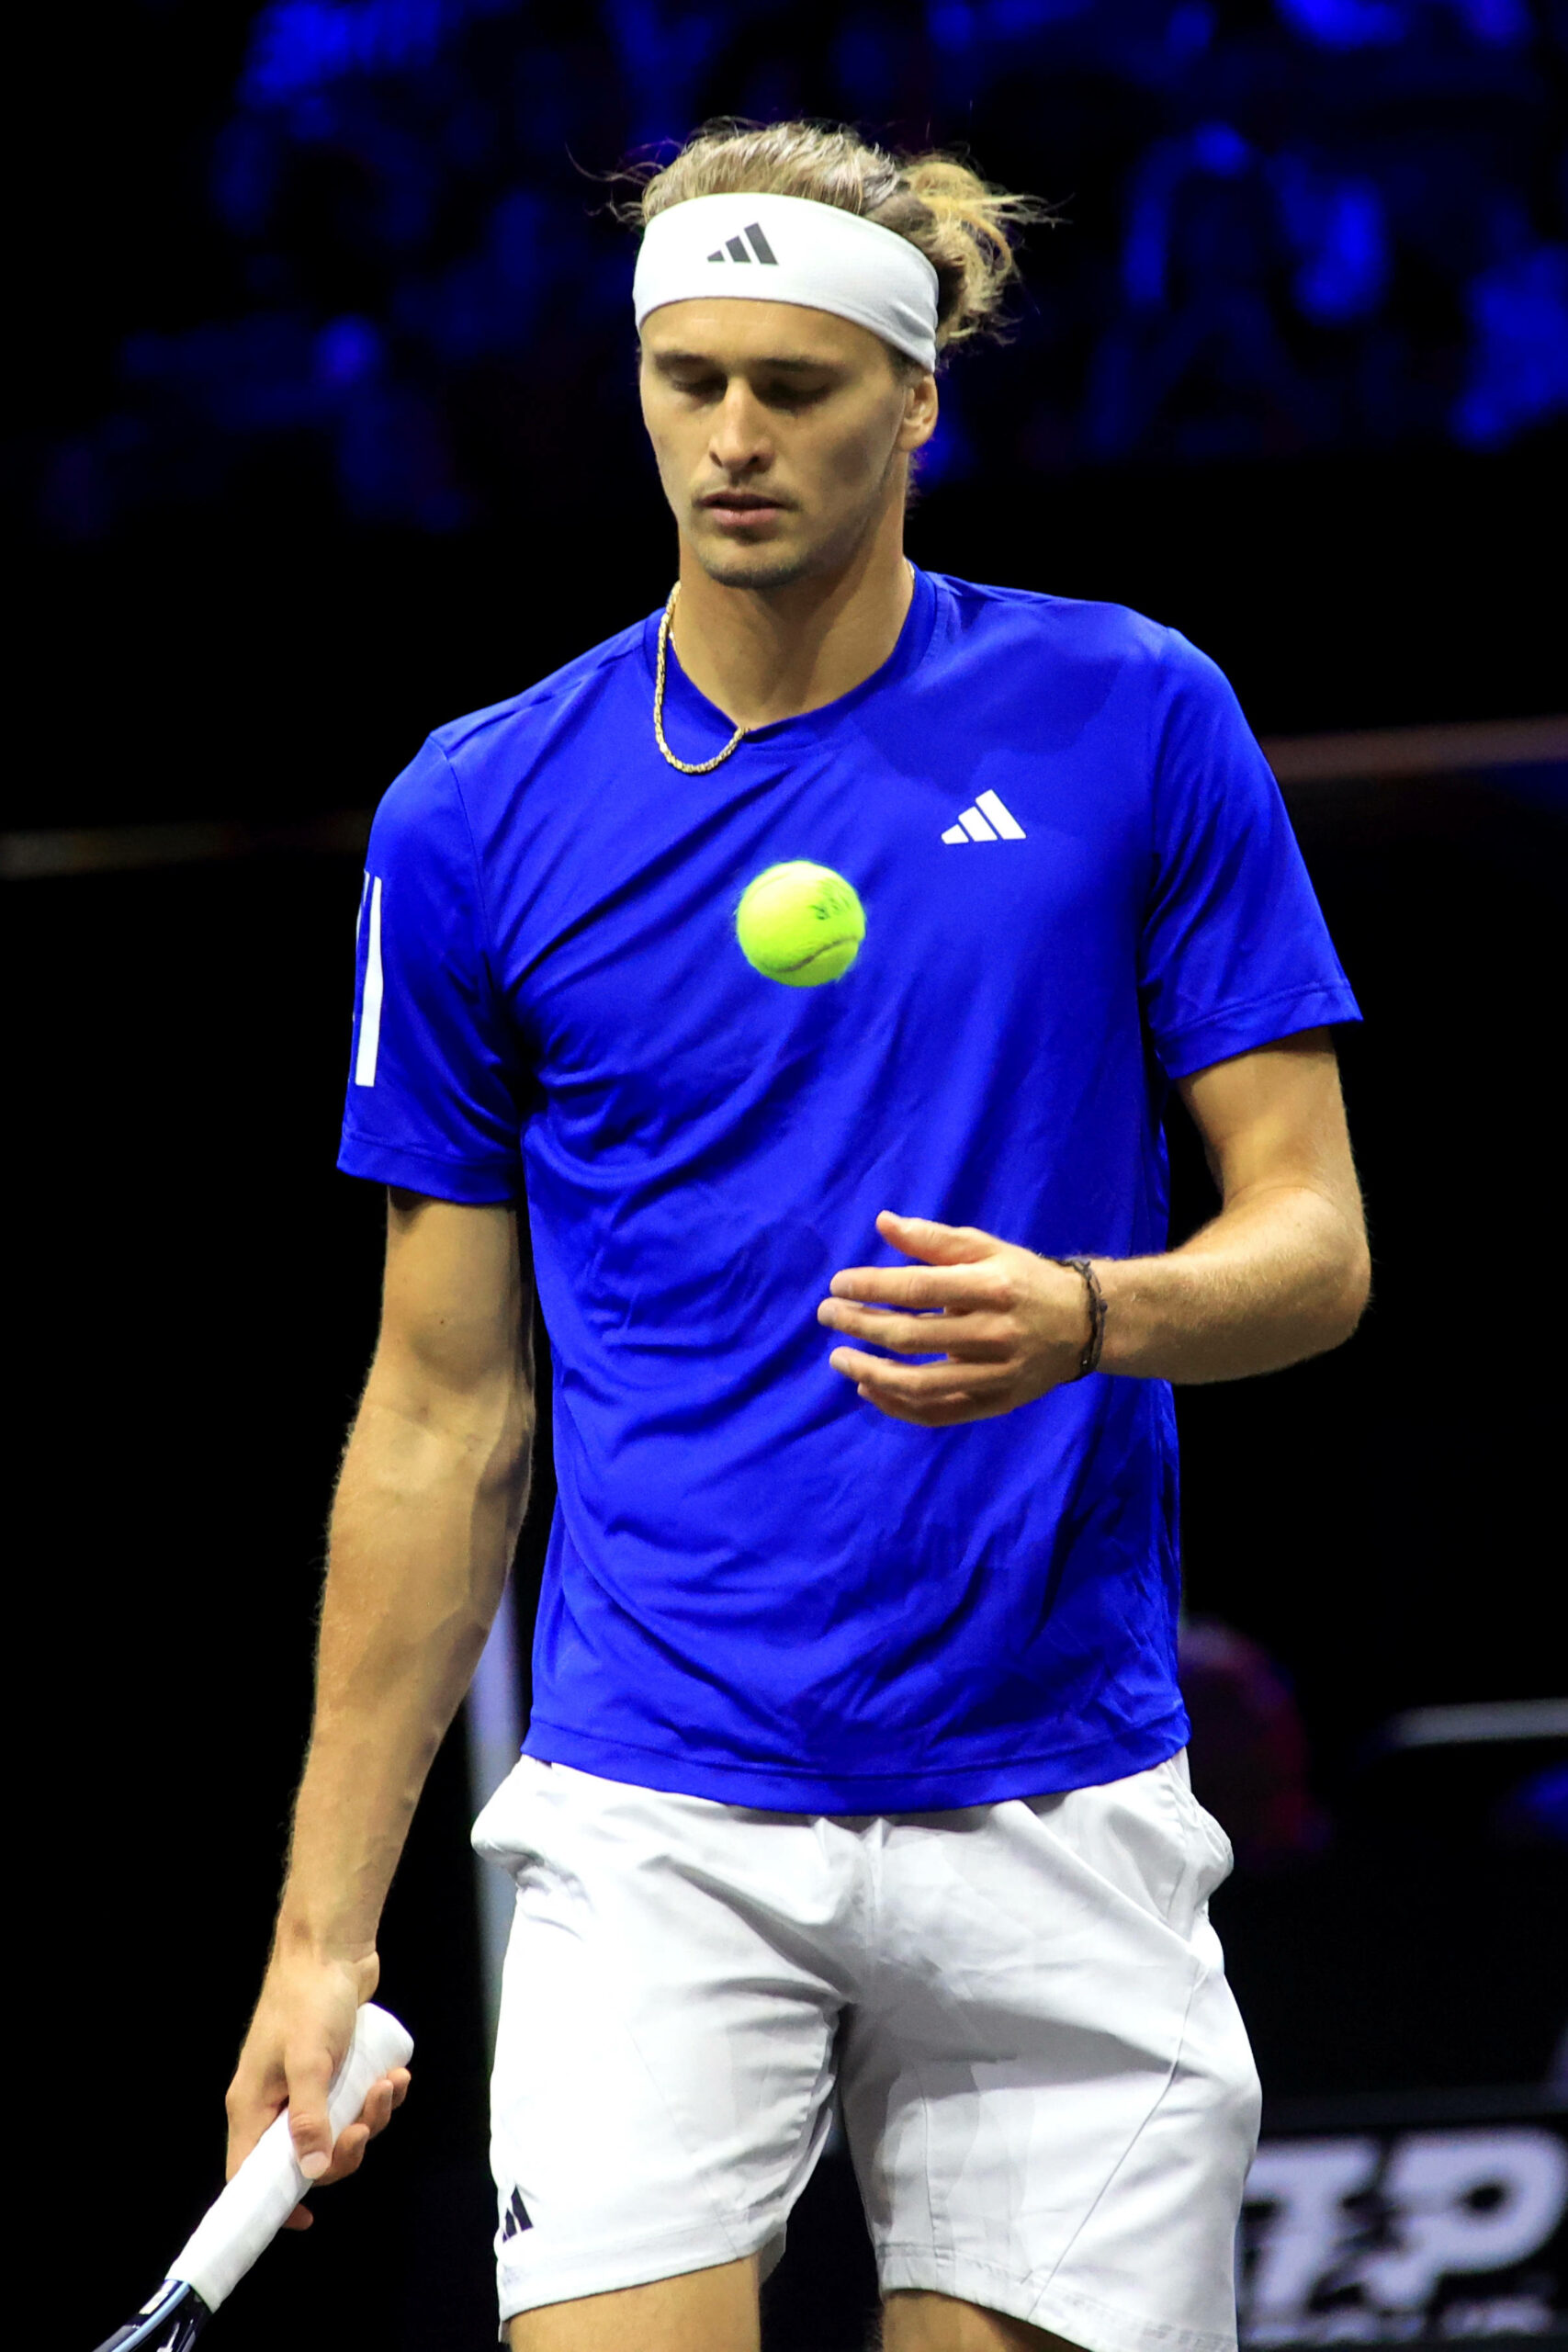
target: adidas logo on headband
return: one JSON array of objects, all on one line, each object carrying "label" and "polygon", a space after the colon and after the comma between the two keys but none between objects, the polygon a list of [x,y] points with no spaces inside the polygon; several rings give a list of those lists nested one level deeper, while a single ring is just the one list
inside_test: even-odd
[{"label": "adidas logo on headband", "polygon": [[777,258],[768,243],[760,225],[754,222],[736,236],[729,237],[724,246],[709,254],[706,259],[711,263],[723,263],[728,258],[737,263],[748,264],[753,262],[778,266]]}]

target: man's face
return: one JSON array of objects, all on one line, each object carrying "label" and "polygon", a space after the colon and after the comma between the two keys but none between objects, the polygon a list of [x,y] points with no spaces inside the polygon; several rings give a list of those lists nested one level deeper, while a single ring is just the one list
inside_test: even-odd
[{"label": "man's face", "polygon": [[765,589],[840,569],[891,503],[903,503],[907,455],[929,438],[938,413],[934,379],[902,375],[881,339],[850,321],[795,304],[717,297],[661,305],[643,322],[640,373],[642,405],[665,492],[682,531],[710,577],[727,586]]}]

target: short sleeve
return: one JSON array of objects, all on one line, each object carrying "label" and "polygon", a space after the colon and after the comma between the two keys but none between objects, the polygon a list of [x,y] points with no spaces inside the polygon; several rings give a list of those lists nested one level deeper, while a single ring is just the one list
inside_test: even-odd
[{"label": "short sleeve", "polygon": [[1275,781],[1230,685],[1217,666],[1173,629],[1156,710],[1154,868],[1141,944],[1140,986],[1145,1023],[1161,1067],[1172,1080],[1307,1028],[1359,1020],[1360,1014],[1333,945]]},{"label": "short sleeve", "polygon": [[359,915],[354,1035],[339,1167],[346,1172],[447,1200],[476,1204],[511,1201],[521,1193],[520,1140],[526,1075],[519,1067],[518,1045],[491,983],[477,858],[456,778],[440,747],[428,742],[383,799],[373,824]]}]

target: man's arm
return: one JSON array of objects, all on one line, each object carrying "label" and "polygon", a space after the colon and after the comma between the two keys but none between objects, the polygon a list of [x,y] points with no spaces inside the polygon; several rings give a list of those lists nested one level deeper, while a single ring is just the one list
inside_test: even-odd
[{"label": "man's arm", "polygon": [[1355,1329],[1371,1294],[1371,1259],[1335,1057],[1326,1032],[1314,1031],[1211,1067],[1179,1083],[1181,1096],[1197,1126],[1222,1200],[1221,1212],[1178,1250],[1163,1256],[1096,1264],[1108,1302],[1104,1367],[1110,1371],[1190,1383],[1222,1380],[1279,1369],[1341,1344]]},{"label": "man's arm", "polygon": [[355,2010],[377,1988],[378,1918],[424,1778],[475,1668],[510,1566],[525,1503],[534,1416],[529,1298],[514,1215],[508,1207],[461,1206],[396,1191],[390,1194],[382,1321],[375,1357],[345,1453],[334,1502],[320,1634],[315,1708],[271,1960],[228,2098],[231,2173],[286,2103],[296,2152],[308,2177],[333,2180],[353,2170],[406,2087],[406,2075],[383,2080],[334,2148],[326,2119],[327,2085],[352,2036]]},{"label": "man's arm", "polygon": [[[1107,1303],[1102,1370],[1186,1383],[1227,1379],[1279,1368],[1340,1344],[1353,1330],[1370,1294],[1370,1259],[1334,1054],[1326,1033],[1318,1029],[1213,1066],[1179,1083],[1222,1193],[1221,1213],[1178,1250],[1155,1257],[1092,1261]],[[838,1346],[829,1360],[866,1400],[892,1417],[936,1427],[1004,1413],[1073,1378],[1088,1335],[1085,1287],[1080,1275],[993,1235],[885,1214],[877,1222],[884,1238],[923,1264],[836,1273],[818,1319],[851,1340],[892,1351],[889,1357]],[[925,1365],[897,1361],[942,1349],[944,1360]]]}]

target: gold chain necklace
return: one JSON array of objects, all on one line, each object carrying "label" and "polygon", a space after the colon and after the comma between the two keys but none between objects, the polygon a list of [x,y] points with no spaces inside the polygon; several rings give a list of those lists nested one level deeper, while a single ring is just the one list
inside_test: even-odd
[{"label": "gold chain necklace", "polygon": [[663,719],[668,644],[679,590],[678,581],[671,591],[661,618],[658,637],[653,715],[654,729],[659,748],[667,763],[682,774],[692,775],[708,773],[728,760],[750,730],[739,725],[730,741],[716,755],[699,763],[685,763],[671,751],[664,733]]}]

